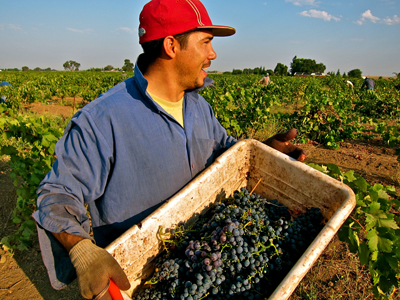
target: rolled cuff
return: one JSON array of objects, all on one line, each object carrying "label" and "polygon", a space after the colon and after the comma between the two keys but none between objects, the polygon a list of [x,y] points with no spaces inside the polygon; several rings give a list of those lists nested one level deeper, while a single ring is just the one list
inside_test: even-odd
[{"label": "rolled cuff", "polygon": [[86,215],[86,210],[82,205],[83,209],[70,204],[74,199],[63,196],[57,200],[52,197],[47,197],[50,199],[42,199],[40,205],[33,215],[33,217],[37,223],[38,236],[42,258],[48,274],[50,282],[53,288],[57,290],[63,289],[76,278],[76,274],[67,251],[62,245],[52,234],[63,232],[74,235],[93,240],[89,235],[90,229],[89,219]]}]

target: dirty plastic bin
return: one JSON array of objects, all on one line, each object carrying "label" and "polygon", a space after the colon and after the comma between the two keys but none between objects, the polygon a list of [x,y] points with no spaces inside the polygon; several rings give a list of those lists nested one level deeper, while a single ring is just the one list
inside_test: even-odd
[{"label": "dirty plastic bin", "polygon": [[171,229],[182,222],[191,224],[198,219],[199,214],[204,214],[215,202],[232,195],[235,190],[246,187],[250,190],[261,180],[254,191],[267,199],[276,199],[288,207],[291,212],[304,212],[306,208],[315,207],[320,208],[326,222],[322,230],[270,297],[270,300],[281,300],[288,299],[299,283],[329,243],[355,206],[356,202],[354,193],[349,187],[338,181],[255,140],[248,139],[238,142],[221,156],[209,167],[142,222],[131,228],[106,248],[119,263],[126,273],[131,284],[131,288],[127,293],[127,299],[132,296],[139,285],[151,276],[153,269],[152,262],[162,250],[162,245],[157,235],[161,225],[165,229]]}]

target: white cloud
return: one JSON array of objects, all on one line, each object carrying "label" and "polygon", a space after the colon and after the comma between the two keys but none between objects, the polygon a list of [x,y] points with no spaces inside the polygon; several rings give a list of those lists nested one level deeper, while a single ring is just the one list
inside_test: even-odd
[{"label": "white cloud", "polygon": [[133,31],[131,28],[125,27],[119,27],[119,31],[120,30],[130,33]]},{"label": "white cloud", "polygon": [[381,19],[378,17],[373,16],[370,10],[365,11],[362,15],[362,19],[368,19],[374,23],[375,23]]},{"label": "white cloud", "polygon": [[383,19],[382,22],[387,25],[391,25],[400,24],[400,17],[399,17],[396,15],[395,14],[393,18],[386,17],[388,18]]},{"label": "white cloud", "polygon": [[285,0],[285,2],[289,2],[294,4],[295,5],[299,6],[306,5],[316,5],[316,1],[314,0]]},{"label": "white cloud", "polygon": [[354,23],[361,25],[367,20],[369,20],[374,23],[382,23],[388,25],[393,25],[400,24],[400,17],[396,15],[393,16],[393,18],[387,17],[386,18],[381,20],[381,18],[377,17],[372,15],[371,10],[367,10],[362,14],[360,19]]},{"label": "white cloud", "polygon": [[15,24],[8,23],[6,24],[0,24],[0,30],[8,29],[15,30],[22,30],[20,26]]},{"label": "white cloud", "polygon": [[355,22],[360,25],[362,25],[368,18],[371,22],[375,23],[381,19],[372,15],[371,10],[367,10],[362,14],[361,19]]},{"label": "white cloud", "polygon": [[310,10],[301,12],[299,15],[307,17],[318,18],[322,19],[325,21],[332,21],[330,20],[340,21],[340,18],[334,16],[324,11],[320,11],[313,9]]},{"label": "white cloud", "polygon": [[71,28],[66,28],[67,30],[78,33],[88,33],[92,31],[94,30],[92,29],[82,29],[84,30]]}]

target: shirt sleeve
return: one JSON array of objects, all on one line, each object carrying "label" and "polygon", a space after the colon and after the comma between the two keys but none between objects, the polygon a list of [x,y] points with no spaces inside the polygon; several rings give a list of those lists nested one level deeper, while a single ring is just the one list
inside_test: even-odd
[{"label": "shirt sleeve", "polygon": [[112,161],[110,148],[103,136],[88,113],[79,112],[71,121],[66,128],[63,136],[56,145],[56,153],[57,159],[53,165],[51,170],[41,182],[37,191],[37,210],[32,214],[37,224],[38,236],[44,263],[48,271],[50,281],[54,289],[61,289],[74,280],[76,276],[68,254],[64,247],[57,241],[51,233],[58,233],[63,232],[89,239],[90,226],[85,205],[95,200],[103,194]]}]

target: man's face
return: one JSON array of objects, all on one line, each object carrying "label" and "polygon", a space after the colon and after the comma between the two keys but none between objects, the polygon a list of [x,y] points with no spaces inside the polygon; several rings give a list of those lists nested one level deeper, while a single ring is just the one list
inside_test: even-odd
[{"label": "man's face", "polygon": [[215,59],[217,55],[214,50],[211,43],[213,36],[212,32],[208,29],[203,31],[196,31],[190,34],[188,40],[186,48],[180,50],[177,56],[177,63],[180,83],[184,90],[198,88],[204,86],[204,79],[206,78],[207,74],[205,70],[211,65],[211,60]]}]

